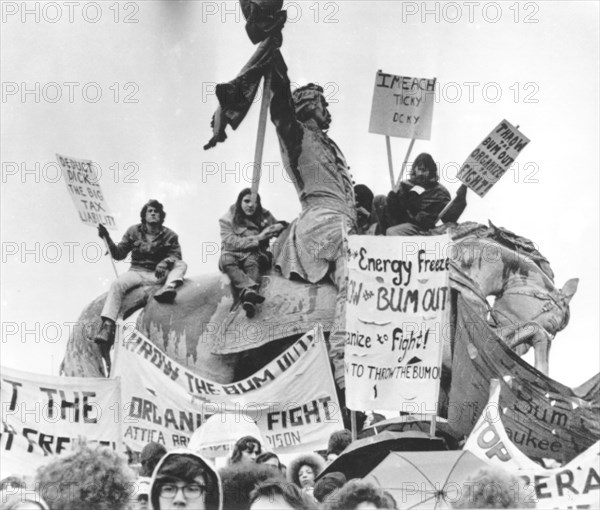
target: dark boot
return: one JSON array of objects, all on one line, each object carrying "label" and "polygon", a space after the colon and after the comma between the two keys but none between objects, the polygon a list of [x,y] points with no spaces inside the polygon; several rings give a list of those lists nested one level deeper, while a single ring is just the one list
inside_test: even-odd
[{"label": "dark boot", "polygon": [[94,339],[94,342],[98,345],[101,355],[105,362],[106,368],[106,377],[109,377],[111,368],[110,351],[115,339],[116,326],[114,321],[107,318],[103,318],[102,324],[98,333]]},{"label": "dark boot", "polygon": [[253,289],[246,289],[242,296],[242,301],[244,302],[248,302],[254,304],[260,304],[264,302],[265,301],[265,297],[260,295]]},{"label": "dark boot", "polygon": [[256,312],[256,308],[254,304],[249,301],[244,301],[242,304],[242,308],[245,310],[247,318],[251,318],[255,316]]},{"label": "dark boot", "polygon": [[171,284],[161,289],[154,295],[154,299],[160,303],[167,304],[171,304],[174,302],[177,292],[175,284]]},{"label": "dark boot", "polygon": [[116,327],[115,322],[111,319],[103,317],[101,326],[97,334],[94,339],[94,342],[99,345],[104,344],[110,348],[114,344]]}]

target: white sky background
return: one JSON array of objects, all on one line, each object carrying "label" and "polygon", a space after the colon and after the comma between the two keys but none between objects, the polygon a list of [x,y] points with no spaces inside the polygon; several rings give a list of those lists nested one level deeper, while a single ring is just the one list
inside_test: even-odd
[{"label": "white sky background", "polygon": [[[164,1],[116,2],[82,3],[73,7],[71,23],[68,4],[25,2],[34,13],[23,18],[23,2],[2,2],[1,69],[4,95],[13,81],[19,92],[2,97],[1,151],[2,167],[2,364],[23,370],[57,374],[70,327],[88,303],[107,290],[114,275],[108,258],[98,256],[102,243],[94,230],[80,222],[62,179],[56,182],[55,153],[96,161],[103,171],[101,185],[119,228],[112,236],[117,242],[127,227],[139,221],[139,209],[151,197],[166,204],[167,225],[179,234],[190,275],[217,271],[218,255],[210,254],[219,243],[218,220],[248,181],[233,170],[238,163],[250,179],[259,107],[252,109],[244,124],[217,148],[203,152],[202,145],[211,137],[210,118],[217,105],[213,84],[233,78],[253,52],[237,2]],[[469,192],[469,205],[462,219],[497,224],[533,240],[551,263],[559,288],[569,278],[580,277],[579,289],[571,304],[571,323],[556,338],[550,356],[550,376],[565,384],[577,386],[599,371],[598,174],[598,53],[599,15],[597,2],[435,2],[363,1],[286,2],[290,19],[284,30],[283,51],[292,81],[302,84],[311,81],[325,85],[333,118],[330,134],[344,152],[356,181],[368,184],[375,193],[388,193],[389,183],[384,136],[367,133],[376,71],[438,79],[439,100],[435,105],[431,141],[417,141],[412,153],[430,152],[442,169],[442,182],[453,192],[457,189],[456,170],[472,150],[505,117],[532,140],[518,158],[519,172],[508,172],[483,200]],[[292,184],[285,179],[273,125],[268,125],[263,160],[273,168],[260,184],[263,204],[279,218],[292,220],[301,209]],[[410,141],[394,137],[391,144],[397,173]],[[61,84],[62,97],[54,103],[57,88],[45,85],[51,82]],[[72,103],[65,82],[76,82]],[[84,84],[97,83],[86,98],[82,93]],[[24,85],[34,91],[38,82],[39,94],[22,95]],[[103,93],[99,101],[92,103],[98,86]],[[13,173],[16,164],[31,171]],[[123,102],[128,93],[138,103]],[[423,5],[434,12],[425,15]]]}]

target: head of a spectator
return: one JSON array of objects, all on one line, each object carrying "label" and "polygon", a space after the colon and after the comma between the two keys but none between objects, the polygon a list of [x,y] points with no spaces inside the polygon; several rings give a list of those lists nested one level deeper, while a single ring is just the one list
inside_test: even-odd
[{"label": "head of a spectator", "polygon": [[354,186],[355,198],[357,207],[361,207],[370,213],[373,203],[374,195],[370,188],[363,184],[358,184]]},{"label": "head of a spectator", "polygon": [[463,485],[460,499],[452,504],[452,508],[457,509],[514,508],[536,508],[535,494],[527,490],[523,480],[498,467],[487,467],[480,470],[470,477]]},{"label": "head of a spectator", "polygon": [[324,461],[319,455],[310,453],[296,457],[290,462],[287,474],[288,480],[295,484],[299,487],[306,491],[311,492],[314,487],[316,478],[324,468]]},{"label": "head of a spectator", "polygon": [[244,188],[238,195],[235,205],[235,210],[233,219],[233,223],[237,225],[243,225],[243,219],[249,219],[259,224],[263,217],[263,210],[260,195],[257,193],[255,197],[253,197],[251,188]]},{"label": "head of a spectator", "polygon": [[70,454],[60,456],[38,469],[36,480],[37,487],[41,496],[52,510],[74,510],[104,508],[110,508],[114,510],[124,510],[128,505],[132,490],[135,486],[135,478],[133,473],[129,468],[125,457],[106,447],[93,447],[82,441]]},{"label": "head of a spectator", "polygon": [[234,464],[240,462],[250,462],[255,463],[257,458],[262,452],[261,442],[253,436],[244,436],[238,440],[234,446],[231,457],[230,463]]},{"label": "head of a spectator", "polygon": [[415,159],[408,175],[409,181],[413,184],[421,186],[425,188],[429,188],[435,185],[439,180],[438,170],[437,165],[430,154],[426,153],[420,153]]},{"label": "head of a spectator", "polygon": [[317,510],[317,505],[311,497],[294,484],[284,482],[280,480],[275,480],[271,479],[257,485],[250,495],[249,504],[250,502],[249,510]]},{"label": "head of a spectator", "polygon": [[3,478],[0,482],[0,490],[3,491],[6,489],[10,489],[25,488],[26,484],[22,478],[12,475],[14,476],[10,476]]},{"label": "head of a spectator", "polygon": [[155,467],[160,460],[167,452],[166,448],[162,444],[154,442],[150,442],[142,449],[140,457],[141,469],[139,474],[143,477],[151,477]]},{"label": "head of a spectator", "polygon": [[270,466],[280,472],[281,470],[281,465],[280,461],[278,457],[275,453],[271,452],[262,452],[256,459],[256,464],[262,464]]},{"label": "head of a spectator", "polygon": [[325,505],[325,510],[362,510],[389,509],[394,508],[382,489],[369,482],[357,479],[349,481],[343,488],[338,491],[335,498],[330,498]]},{"label": "head of a spectator", "polygon": [[340,472],[332,472],[326,474],[315,483],[313,495],[314,497],[319,503],[325,503],[330,495],[335,495],[339,490],[342,487],[346,484],[347,480],[345,475]]},{"label": "head of a spectator", "polygon": [[166,217],[163,204],[158,201],[154,199],[150,199],[142,208],[140,212],[140,216],[142,224],[146,224],[148,220],[147,214],[149,208],[153,209],[157,213],[159,217],[158,222],[161,226],[163,224]]},{"label": "head of a spectator", "polygon": [[223,491],[223,507],[228,510],[248,510],[250,506],[249,500],[250,494],[257,485],[269,480],[278,480],[282,483],[286,483],[282,475],[271,466],[263,464],[245,463],[237,463],[228,465],[219,471],[222,483]]},{"label": "head of a spectator", "polygon": [[184,509],[205,510],[221,510],[223,506],[223,495],[220,477],[213,467],[199,455],[187,449],[176,449],[166,454],[159,462],[155,469],[150,488],[150,500],[152,510]]},{"label": "head of a spectator", "polygon": [[327,461],[330,462],[339,456],[342,452],[352,441],[352,432],[346,429],[336,431],[331,434],[328,443],[328,447],[327,451],[326,456]]},{"label": "head of a spectator", "polygon": [[50,508],[37,492],[27,490],[25,486],[21,487],[11,486],[6,486],[6,488],[0,492],[0,509],[5,510],[47,510]]}]

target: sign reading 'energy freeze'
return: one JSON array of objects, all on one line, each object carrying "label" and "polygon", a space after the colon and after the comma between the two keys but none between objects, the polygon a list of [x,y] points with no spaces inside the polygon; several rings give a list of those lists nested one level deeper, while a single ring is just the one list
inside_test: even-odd
[{"label": "sign reading 'energy freeze'", "polygon": [[450,293],[448,281],[450,260],[446,254],[451,244],[449,236],[393,237],[349,236],[348,255],[349,276],[346,318],[345,370],[347,406],[356,410],[381,410],[415,412],[426,414],[436,414],[436,410],[441,372],[442,338],[448,333]]}]

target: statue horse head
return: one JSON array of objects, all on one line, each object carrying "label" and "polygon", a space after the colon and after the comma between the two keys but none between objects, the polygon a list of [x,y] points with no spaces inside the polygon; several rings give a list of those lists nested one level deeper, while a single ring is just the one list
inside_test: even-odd
[{"label": "statue horse head", "polygon": [[[551,342],[557,333],[566,327],[570,317],[569,303],[577,289],[578,279],[570,279],[561,290],[554,287],[554,276],[547,260],[530,241],[502,228],[468,223],[448,228],[456,250],[451,260],[453,269],[451,276],[453,286],[462,292],[482,313],[486,313],[489,323],[508,346],[522,356],[533,346],[535,355],[535,367],[547,376],[549,368],[549,353]],[[490,295],[495,298],[492,306],[486,301]]]}]

